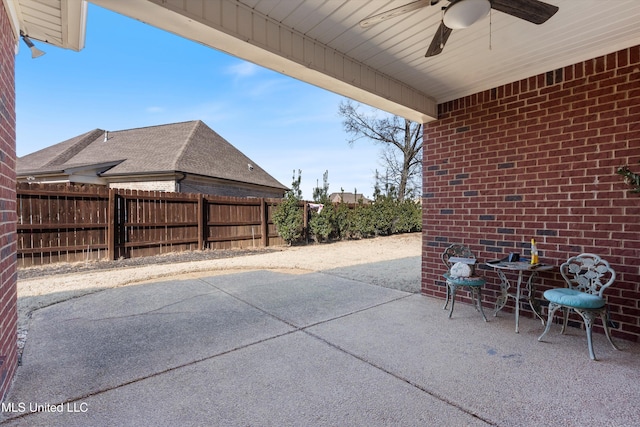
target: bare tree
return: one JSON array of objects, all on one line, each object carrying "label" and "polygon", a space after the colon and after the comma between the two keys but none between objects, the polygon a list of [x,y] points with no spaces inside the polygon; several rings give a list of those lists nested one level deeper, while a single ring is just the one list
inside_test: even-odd
[{"label": "bare tree", "polygon": [[339,113],[343,118],[343,128],[350,135],[349,144],[353,144],[358,140],[363,138],[371,140],[384,146],[382,159],[385,164],[387,184],[392,183],[396,186],[398,199],[402,201],[405,197],[419,194],[419,176],[421,172],[421,159],[423,143],[422,124],[417,123],[395,116],[386,115],[380,119],[375,113],[367,114],[360,110],[360,105],[356,105],[350,101],[342,101],[339,107]]}]

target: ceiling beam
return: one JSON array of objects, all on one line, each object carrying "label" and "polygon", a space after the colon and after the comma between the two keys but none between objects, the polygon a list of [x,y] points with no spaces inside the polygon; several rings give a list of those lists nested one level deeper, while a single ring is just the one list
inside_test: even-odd
[{"label": "ceiling beam", "polygon": [[361,63],[342,53],[296,31],[234,0],[218,0],[214,2],[206,0],[90,0],[95,4],[240,58],[366,104],[419,123],[424,123],[437,119],[437,105],[435,101],[412,87]]}]

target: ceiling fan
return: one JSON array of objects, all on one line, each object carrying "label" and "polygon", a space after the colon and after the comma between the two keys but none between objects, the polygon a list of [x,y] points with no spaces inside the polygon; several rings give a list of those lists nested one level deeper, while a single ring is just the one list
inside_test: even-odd
[{"label": "ceiling fan", "polygon": [[[427,57],[438,55],[442,50],[453,30],[467,28],[488,14],[493,9],[538,25],[547,21],[558,11],[559,7],[537,0],[449,0],[448,5],[442,7],[443,14],[441,22],[425,55]],[[366,18],[360,21],[360,26],[365,28],[383,21],[424,7],[438,4],[441,0],[419,0]]]}]

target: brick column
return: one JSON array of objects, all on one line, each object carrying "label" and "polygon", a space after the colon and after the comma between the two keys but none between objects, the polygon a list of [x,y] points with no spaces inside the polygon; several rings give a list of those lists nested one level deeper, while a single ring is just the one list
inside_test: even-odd
[{"label": "brick column", "polygon": [[5,8],[0,6],[0,219],[0,360],[0,400],[3,399],[10,385],[17,366],[17,312],[16,231],[16,180],[15,169],[16,153],[15,116],[15,39]]}]

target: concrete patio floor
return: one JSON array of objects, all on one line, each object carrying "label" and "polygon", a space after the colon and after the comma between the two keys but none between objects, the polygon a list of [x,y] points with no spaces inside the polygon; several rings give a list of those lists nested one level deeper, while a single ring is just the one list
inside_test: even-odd
[{"label": "concrete patio floor", "polygon": [[[268,271],[233,272],[183,280],[166,280],[105,290],[35,311],[20,368],[2,410],[6,426],[194,426],[198,425],[255,426],[367,426],[481,425],[524,426],[564,425],[639,426],[640,382],[640,345],[616,339],[621,351],[614,351],[601,333],[593,336],[597,362],[589,360],[584,331],[570,327],[567,335],[559,335],[560,326],[555,324],[543,343],[536,340],[544,328],[537,319],[521,318],[519,335],[514,332],[514,314],[504,312],[485,323],[471,305],[457,302],[452,320],[442,308],[443,301],[393,287],[393,277],[384,277],[385,263],[297,275]],[[394,260],[418,267],[396,281],[419,280],[418,258]]]}]

